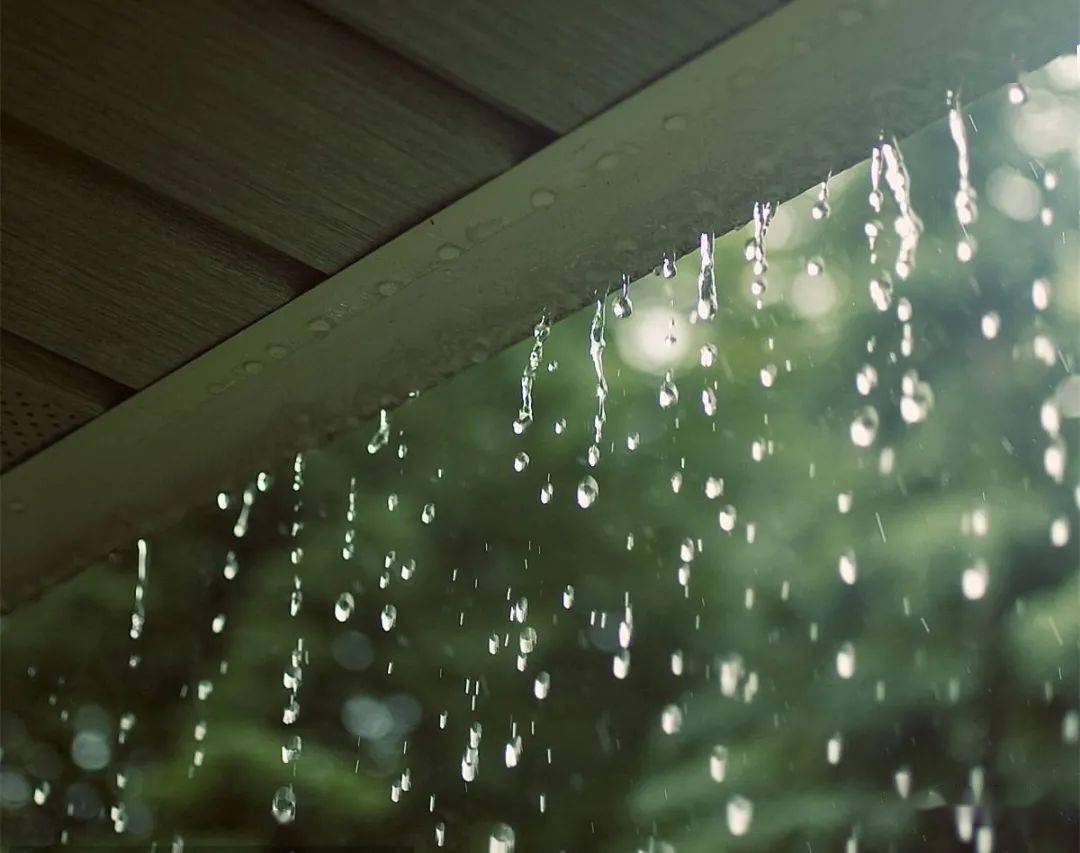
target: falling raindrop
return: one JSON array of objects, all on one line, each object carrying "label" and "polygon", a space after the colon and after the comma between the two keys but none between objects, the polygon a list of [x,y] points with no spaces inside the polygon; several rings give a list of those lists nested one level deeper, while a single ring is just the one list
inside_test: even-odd
[{"label": "falling raindrop", "polygon": [[1062,516],[1054,519],[1051,524],[1050,529],[1050,538],[1051,544],[1055,547],[1063,547],[1068,544],[1070,537],[1070,525],[1069,521],[1066,517]]},{"label": "falling raindrop", "polygon": [[513,463],[513,467],[516,472],[523,472],[528,467],[530,460],[529,456],[526,452],[522,451],[514,455]]},{"label": "falling raindrop", "polygon": [[515,846],[515,832],[510,826],[504,823],[498,823],[493,828],[489,840],[488,853],[513,853]]},{"label": "falling raindrop", "polygon": [[838,566],[839,575],[845,584],[852,585],[857,581],[857,566],[854,552],[850,549],[840,556]]},{"label": "falling raindrop", "polygon": [[678,389],[673,380],[671,370],[665,374],[664,380],[660,387],[659,394],[659,403],[661,407],[665,409],[669,408],[677,403],[679,398],[679,394]]},{"label": "falling raindrop", "polygon": [[702,408],[706,416],[713,417],[717,413],[718,405],[717,397],[715,392],[712,388],[706,387],[701,391],[701,398]]},{"label": "falling raindrop", "polygon": [[731,504],[723,506],[719,512],[718,519],[719,525],[722,531],[730,533],[734,530],[736,521],[736,509]]},{"label": "falling raindrop", "polygon": [[877,310],[884,312],[888,310],[892,304],[893,290],[893,286],[890,278],[886,275],[881,275],[883,276],[871,278],[869,282],[869,291],[871,299]]},{"label": "falling raindrop", "polygon": [[580,482],[577,488],[577,503],[581,508],[586,509],[592,506],[596,499],[598,494],[598,485],[596,480],[590,475],[586,475]]},{"label": "falling raindrop", "polygon": [[683,715],[681,710],[677,705],[671,704],[664,708],[661,715],[661,728],[664,733],[668,735],[672,735],[677,734],[681,730],[683,723]]},{"label": "falling raindrop", "polygon": [[895,787],[901,798],[907,799],[910,794],[912,782],[912,773],[909,767],[902,767],[895,772],[894,777]]},{"label": "falling raindrop", "polygon": [[853,443],[860,447],[868,447],[875,441],[880,420],[877,410],[871,406],[865,406],[858,413],[850,426],[850,436]]},{"label": "falling raindrop", "polygon": [[272,798],[272,814],[279,824],[283,825],[292,823],[295,819],[297,806],[295,794],[291,785],[279,787]]},{"label": "falling raindrop", "polygon": [[343,622],[347,621],[354,611],[355,605],[355,601],[353,595],[348,592],[342,592],[335,604],[334,613],[335,619],[339,622]]},{"label": "falling raindrop", "polygon": [[753,803],[747,798],[737,795],[728,800],[726,808],[726,815],[728,828],[732,835],[743,836],[749,831],[753,815]]},{"label": "falling raindrop", "polygon": [[1044,311],[1048,307],[1051,294],[1051,287],[1049,282],[1043,278],[1039,278],[1034,281],[1032,285],[1032,302],[1037,311]]},{"label": "falling raindrop", "polygon": [[723,782],[726,776],[726,771],[728,759],[728,750],[725,746],[719,745],[715,745],[712,749],[709,759],[709,774],[713,781],[718,782]]},{"label": "falling raindrop", "polygon": [[831,765],[838,765],[841,758],[842,748],[842,736],[838,733],[830,737],[827,743],[826,752],[827,762]]},{"label": "falling raindrop", "polygon": [[989,569],[984,561],[979,560],[972,566],[964,570],[961,581],[961,585],[964,596],[970,600],[978,600],[985,596],[989,583]]},{"label": "falling raindrop", "polygon": [[852,643],[846,642],[840,646],[836,656],[836,667],[838,675],[843,679],[850,679],[854,674],[856,665],[855,662],[855,649]]},{"label": "falling raindrop", "polygon": [[397,619],[397,608],[391,604],[386,604],[382,610],[380,617],[381,626],[384,631],[388,632],[395,626]]},{"label": "falling raindrop", "polygon": [[981,331],[984,337],[989,340],[996,338],[999,332],[1001,323],[999,315],[995,312],[991,311],[983,315],[980,322]]}]

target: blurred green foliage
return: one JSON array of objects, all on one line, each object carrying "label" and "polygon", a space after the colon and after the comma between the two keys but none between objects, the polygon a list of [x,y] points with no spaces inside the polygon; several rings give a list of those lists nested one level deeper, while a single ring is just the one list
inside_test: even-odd
[{"label": "blurred green foliage", "polygon": [[[973,804],[975,825],[992,827],[995,850],[1074,850],[1078,827],[1078,706],[1077,411],[1061,422],[1069,459],[1062,484],[1046,474],[1040,408],[1048,399],[1066,400],[1077,358],[1077,150],[1063,147],[1032,156],[1017,145],[1023,110],[1058,110],[1076,124],[1076,97],[1043,75],[1021,107],[997,93],[972,110],[973,183],[982,193],[973,262],[956,261],[956,153],[942,122],[903,144],[924,229],[914,276],[896,284],[890,309],[878,312],[867,293],[867,164],[832,178],[829,219],[809,217],[816,190],[783,206],[769,231],[769,288],[761,311],[750,298],[745,229],[715,242],[721,314],[711,323],[688,323],[696,298],[696,254],[682,259],[676,279],[651,276],[633,285],[634,316],[607,322],[608,415],[598,468],[586,465],[596,406],[586,310],[553,326],[535,386],[536,423],[521,437],[511,431],[529,340],[394,411],[390,444],[372,456],[365,448],[374,427],[306,456],[301,490],[286,465],[255,498],[246,536],[233,536],[241,495],[202,511],[151,544],[146,630],[137,642],[128,637],[135,573],[135,547],[3,620],[3,833],[8,844],[71,843],[225,845],[409,843],[433,848],[437,822],[445,822],[448,848],[483,850],[496,822],[513,826],[520,849],[841,850],[851,837],[865,850],[957,848],[956,805]],[[902,376],[911,369],[934,390],[926,422],[907,424],[899,415]],[[299,637],[304,648],[297,723],[285,726],[283,674]],[[871,447],[852,444],[850,422],[869,403],[881,418]],[[473,722],[483,724],[478,777],[466,785],[460,764]],[[270,812],[274,791],[289,783],[297,795],[296,821],[280,826]],[[632,607],[629,676],[616,679],[617,628]],[[725,815],[734,795],[754,804],[748,833],[732,836]],[[982,559],[990,581],[982,599],[965,598],[961,575]],[[342,559],[350,477],[356,479],[355,557]],[[677,407],[660,409],[657,388],[669,368],[681,393]],[[596,504],[579,509],[574,490],[587,472],[600,484]],[[685,587],[679,584],[680,542],[701,540]],[[1021,208],[1033,191],[1058,218],[1046,227]],[[913,352],[903,356],[899,300],[910,300]],[[1047,311],[1032,306],[1032,281],[1044,276],[1054,289]],[[840,678],[835,657],[845,642],[855,648],[855,673]],[[841,581],[837,561],[850,548],[858,563],[855,583]],[[283,765],[280,747],[295,733],[304,743],[298,762]],[[357,604],[346,623],[335,621],[333,604],[348,590]],[[518,766],[505,767],[504,748],[516,730],[524,746]],[[869,363],[879,384],[862,398],[853,379]],[[709,777],[714,746],[728,749],[724,781]],[[680,709],[681,730],[665,735],[660,716],[669,704]],[[1071,529],[1067,545],[1053,547],[1048,530],[1061,517]],[[518,671],[519,636],[531,627],[538,640]],[[883,237],[877,269],[891,265],[897,241]],[[109,808],[123,802],[127,831],[116,835]],[[1036,357],[1037,335],[1053,342],[1053,364]],[[412,786],[394,803],[390,791],[407,767]],[[714,386],[718,413],[703,414],[700,393]],[[730,534],[716,520],[729,503],[738,517]],[[724,478],[723,497],[705,497],[708,476]],[[549,672],[550,695],[536,699],[533,680]],[[715,344],[717,364],[700,367],[698,350]],[[116,738],[124,712],[137,718],[122,744]],[[1001,318],[995,338],[981,331],[988,311]],[[297,616],[288,612],[297,577],[304,597]],[[381,630],[384,605],[397,607],[396,626]],[[839,763],[827,762],[827,742],[841,736]],[[912,791],[902,798],[894,777],[908,769]],[[222,575],[230,549],[240,568],[234,580]],[[75,745],[88,731],[104,758]],[[824,260],[822,276],[802,272],[812,256]],[[1059,177],[1053,193],[1039,186],[1049,168]],[[31,792],[46,781],[52,791],[38,806]],[[778,369],[771,388],[758,375],[769,363]],[[722,690],[722,671],[737,678],[733,696]],[[511,460],[524,449],[531,463],[518,473]],[[985,536],[963,531],[984,514]],[[890,200],[880,217],[889,232],[895,211]],[[542,505],[539,489],[550,480],[555,497]],[[437,507],[432,524],[420,522],[426,502]],[[405,581],[399,567],[412,558],[416,575]],[[527,600],[524,624],[508,614]],[[754,461],[754,441],[773,451]]]}]

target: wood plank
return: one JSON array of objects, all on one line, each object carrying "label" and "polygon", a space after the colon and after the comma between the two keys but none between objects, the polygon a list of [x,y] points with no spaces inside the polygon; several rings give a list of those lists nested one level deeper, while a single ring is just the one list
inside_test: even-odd
[{"label": "wood plank", "polygon": [[561,134],[618,102],[653,80],[777,8],[784,0],[550,0],[451,0],[439,4],[421,0],[307,0],[319,8],[495,104]]},{"label": "wood plank", "polygon": [[378,47],[315,10],[279,0],[183,0],[179,2],[138,2],[130,0],[5,0],[3,5],[4,111],[170,196],[325,273],[334,272],[527,155],[541,143],[532,132]]},{"label": "wood plank", "polygon": [[143,387],[276,308],[317,282],[321,274],[241,236],[232,236],[201,217],[151,193],[74,152],[65,151],[5,119],[2,145],[3,187],[0,196],[3,249],[0,266],[3,283],[2,327],[127,386]]},{"label": "wood plank", "polygon": [[[1030,69],[1071,50],[1075,0],[1031,0],[1020,14],[1012,0],[922,0],[866,5],[861,16],[851,16],[848,0],[794,0],[774,14],[588,123],[8,473],[2,477],[4,582],[0,589],[0,609],[11,609],[106,552],[163,528],[223,488],[233,488],[299,449],[314,447],[373,414],[525,337],[543,309],[557,320],[617,283],[619,274],[644,275],[664,250],[689,249],[703,229],[721,233],[745,223],[754,201],[790,198],[866,157],[883,124],[901,139],[943,115],[942,93],[962,80],[967,100],[1014,80],[1014,62]],[[282,355],[255,374],[237,374],[236,367],[272,348]]]},{"label": "wood plank", "polygon": [[3,332],[0,338],[0,469],[6,470],[131,395],[132,389],[122,386],[8,332]]}]

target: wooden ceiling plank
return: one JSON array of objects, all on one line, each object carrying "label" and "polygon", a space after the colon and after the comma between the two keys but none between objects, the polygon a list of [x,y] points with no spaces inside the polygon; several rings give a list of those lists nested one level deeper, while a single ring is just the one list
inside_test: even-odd
[{"label": "wooden ceiling plank", "polygon": [[681,0],[677,3],[654,0],[550,0],[524,3],[519,0],[455,0],[437,4],[424,0],[305,0],[485,100],[561,134],[618,102],[668,71],[778,8],[785,0]]},{"label": "wooden ceiling plank", "polygon": [[52,145],[38,134],[20,129],[17,122],[5,121],[2,148],[3,176],[0,271],[3,279],[3,328],[126,386],[142,388],[316,284],[321,274],[243,237],[234,237],[206,220],[77,154]]},{"label": "wooden ceiling plank", "polygon": [[133,389],[121,385],[5,330],[0,336],[0,470],[6,470],[81,425],[101,414],[133,393]]},{"label": "wooden ceiling plank", "polygon": [[55,387],[60,393],[79,399],[97,411],[103,411],[131,396],[135,389],[117,382],[63,357],[7,330],[0,330],[0,365],[9,374],[16,374],[37,382]]},{"label": "wooden ceiling plank", "polygon": [[20,120],[190,206],[327,274],[336,271],[531,153],[540,143],[533,132],[357,35],[321,13],[296,3],[222,0],[146,3],[129,0],[7,0],[4,5],[3,66],[4,109]]}]

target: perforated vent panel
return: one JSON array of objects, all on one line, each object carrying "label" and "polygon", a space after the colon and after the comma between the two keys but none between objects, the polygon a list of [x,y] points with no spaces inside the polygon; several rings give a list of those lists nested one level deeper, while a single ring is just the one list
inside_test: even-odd
[{"label": "perforated vent panel", "polygon": [[25,458],[44,448],[72,430],[96,416],[100,410],[91,403],[80,400],[23,377],[18,373],[5,371],[0,386],[0,445],[2,449],[2,469],[6,470]]}]

